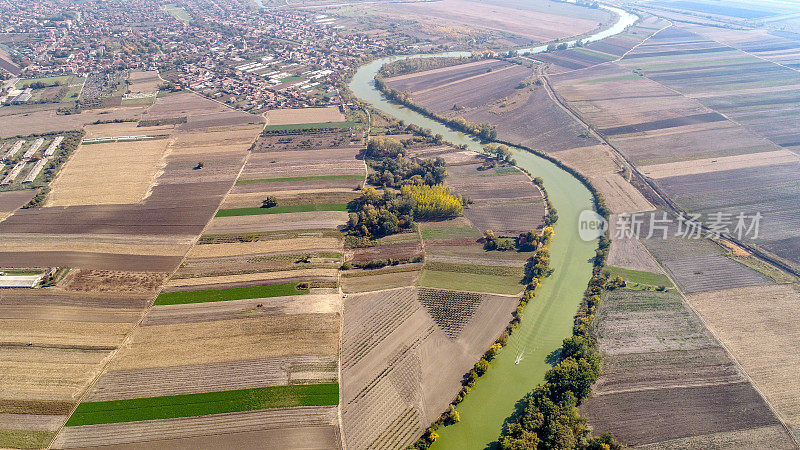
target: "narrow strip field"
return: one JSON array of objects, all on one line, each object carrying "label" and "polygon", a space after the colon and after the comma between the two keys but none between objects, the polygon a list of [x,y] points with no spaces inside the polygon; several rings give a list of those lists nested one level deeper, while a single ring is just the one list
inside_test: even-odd
[{"label": "narrow strip field", "polygon": [[323,211],[348,211],[348,204],[340,204],[334,203],[332,204],[318,204],[296,205],[277,206],[269,208],[254,207],[248,208],[244,208],[222,209],[217,212],[216,217],[225,217],[249,215],[259,215],[285,213]]},{"label": "narrow strip field", "polygon": [[360,175],[323,175],[321,176],[288,177],[264,179],[243,179],[237,180],[236,184],[239,185],[259,183],[284,182],[305,181],[341,180],[360,180],[364,177]]},{"label": "narrow strip field", "polygon": [[338,383],[325,383],[327,384],[276,386],[248,389],[121,400],[81,403],[65,426],[77,426],[174,418],[284,407],[338,405],[339,389]]},{"label": "narrow strip field", "polygon": [[283,283],[260,286],[251,286],[222,289],[178,292],[166,292],[159,294],[154,305],[173,305],[182,304],[238,300],[247,299],[276,297],[293,295],[308,294],[309,288],[300,289],[296,283]]},{"label": "narrow strip field", "polygon": [[355,127],[356,123],[352,121],[342,121],[340,122],[327,122],[315,123],[295,124],[273,125],[269,125],[265,127],[265,132],[283,131],[292,130],[313,130],[320,129],[343,128]]}]

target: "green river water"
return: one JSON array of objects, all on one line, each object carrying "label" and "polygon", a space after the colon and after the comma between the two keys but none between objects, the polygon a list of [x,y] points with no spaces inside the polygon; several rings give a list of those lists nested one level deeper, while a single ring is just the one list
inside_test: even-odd
[{"label": "green river water", "polygon": [[[441,449],[483,449],[493,444],[499,436],[505,420],[514,412],[517,402],[544,380],[545,371],[551,367],[547,362],[547,356],[559,348],[563,339],[571,335],[574,317],[592,272],[592,261],[598,242],[580,240],[578,232],[578,217],[581,211],[593,208],[591,193],[581,182],[551,162],[526,151],[515,149],[517,165],[535,176],[541,177],[552,202],[558,211],[559,219],[555,227],[555,235],[550,247],[551,265],[556,271],[543,281],[537,292],[536,299],[526,307],[521,325],[512,335],[508,343],[491,364],[491,368],[477,383],[475,387],[457,408],[461,416],[461,423],[438,428],[439,438],[432,448]],[[391,57],[372,62],[359,68],[349,86],[357,97],[390,116],[442,134],[445,140],[457,145],[466,144],[471,150],[482,151],[482,145],[469,137],[407,108],[387,101],[374,86],[373,79],[381,66],[400,57]],[[635,21],[636,17],[615,8],[609,8],[621,17],[616,25],[595,35],[598,39],[619,33]],[[402,58],[429,56],[434,55],[415,55]],[[435,55],[452,56],[459,53]],[[522,355],[518,365],[515,360]],[[531,52],[542,51],[538,47]]]}]

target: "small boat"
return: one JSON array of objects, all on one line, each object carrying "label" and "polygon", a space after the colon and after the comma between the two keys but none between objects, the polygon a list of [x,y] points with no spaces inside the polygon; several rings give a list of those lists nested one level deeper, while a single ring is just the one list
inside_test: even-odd
[{"label": "small boat", "polygon": [[521,360],[522,360],[523,354],[524,353],[520,353],[516,358],[515,361],[515,365],[518,365]]}]

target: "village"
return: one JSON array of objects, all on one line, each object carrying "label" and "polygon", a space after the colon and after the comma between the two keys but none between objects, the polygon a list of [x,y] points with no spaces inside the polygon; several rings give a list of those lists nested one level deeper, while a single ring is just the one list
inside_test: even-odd
[{"label": "village", "polygon": [[[124,78],[115,75],[133,70],[158,71],[165,86],[172,90],[190,90],[245,111],[258,113],[275,108],[336,105],[341,103],[339,84],[348,70],[371,57],[386,54],[386,41],[351,32],[334,18],[311,12],[243,8],[239,2],[198,2],[183,6],[168,5],[146,0],[87,6],[56,1],[19,5],[0,3],[0,32],[4,33],[4,42],[0,42],[0,65],[5,82],[0,94],[0,105],[91,100],[96,97],[110,96]],[[38,95],[40,90],[77,86],[78,95],[69,98]],[[54,18],[47,12],[56,9],[64,11]]]}]

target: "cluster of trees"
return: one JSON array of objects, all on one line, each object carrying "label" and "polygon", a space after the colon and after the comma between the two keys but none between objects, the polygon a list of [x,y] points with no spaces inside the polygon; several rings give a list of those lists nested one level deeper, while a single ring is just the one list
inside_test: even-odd
[{"label": "cluster of trees", "polygon": [[513,240],[496,236],[493,230],[486,230],[484,233],[484,249],[488,251],[496,250],[501,251],[506,251],[515,250],[516,246]]},{"label": "cluster of trees", "polygon": [[[539,247],[540,243],[544,244],[545,239],[533,230],[525,233],[521,233],[517,238],[510,238],[498,237],[493,230],[486,230],[483,237],[484,241],[484,249],[488,251],[496,250],[499,251],[506,251],[517,250],[523,252],[529,252],[536,251]],[[548,233],[552,237],[552,228],[549,228]]]},{"label": "cluster of trees", "polygon": [[508,163],[516,166],[516,162],[513,158],[513,155],[507,146],[503,144],[492,143],[483,147],[484,151],[496,160]]},{"label": "cluster of trees", "polygon": [[[469,200],[451,192],[442,184],[446,176],[445,162],[442,158],[418,160],[406,157],[405,143],[388,136],[376,136],[370,139],[364,153],[367,163],[372,170],[367,180],[370,184],[383,187],[383,195],[372,187],[363,188],[361,196],[350,203],[351,212],[347,228],[350,244],[356,246],[369,245],[373,239],[400,232],[413,228],[415,219],[441,219],[460,215]],[[428,134],[424,137],[432,142],[440,142],[442,137]]]},{"label": "cluster of trees", "polygon": [[277,206],[278,204],[277,198],[274,196],[267,196],[262,202],[261,208],[271,208]]},{"label": "cluster of trees", "polygon": [[606,281],[605,288],[607,290],[614,290],[618,288],[622,288],[626,287],[627,284],[624,279],[620,276],[616,276],[614,279],[610,279]]},{"label": "cluster of trees", "polygon": [[555,224],[558,220],[558,216],[557,209],[555,208],[545,190],[544,185],[543,179],[540,177],[533,178],[533,183],[537,185],[545,194],[544,198],[547,209],[547,213],[544,220],[546,226],[551,226]]},{"label": "cluster of trees", "polygon": [[526,261],[524,281],[527,283],[538,283],[539,279],[550,276],[554,270],[550,266],[550,258],[549,247],[553,234],[553,227],[546,227],[539,242],[541,245],[531,257]]},{"label": "cluster of trees", "polygon": [[381,186],[398,188],[404,184],[423,185],[435,185],[443,182],[447,174],[445,166],[445,162],[442,158],[419,160],[412,160],[402,156],[391,158],[386,158],[379,160],[367,160],[372,172],[367,179],[370,184]]},{"label": "cluster of trees", "polygon": [[61,83],[57,80],[47,83],[43,82],[45,81],[36,81],[31,83],[26,86],[32,89],[43,89],[49,87],[56,87],[61,85]]},{"label": "cluster of trees", "polygon": [[541,79],[536,78],[538,79],[528,79],[524,80],[517,85],[515,89],[522,89],[535,86],[539,86],[543,85]]},{"label": "cluster of trees", "polygon": [[577,4],[582,6],[594,9],[598,9],[599,7],[599,3],[595,1],[580,1],[580,0],[576,2]]},{"label": "cluster of trees", "polygon": [[342,270],[349,270],[354,268],[365,269],[375,269],[409,263],[420,263],[424,261],[424,257],[420,254],[415,256],[403,258],[375,259],[365,262],[344,262],[340,268]]},{"label": "cluster of trees", "polygon": [[475,135],[483,141],[489,141],[494,139],[498,136],[495,127],[488,123],[475,124],[460,117],[457,117],[452,119],[444,118],[439,118],[449,126],[463,132]]},{"label": "cluster of trees", "polygon": [[517,247],[520,249],[518,250],[527,252],[536,250],[539,246],[540,238],[539,234],[532,230],[528,232],[520,234],[517,241]]},{"label": "cluster of trees", "polygon": [[545,374],[545,383],[539,386],[523,399],[524,408],[507,422],[499,441],[501,449],[524,449],[547,448],[570,449],[619,449],[623,447],[609,435],[588,438],[589,430],[585,419],[580,416],[577,405],[589,394],[592,385],[600,374],[601,362],[599,354],[593,349],[586,338],[579,336],[572,336],[564,340],[560,352],[560,362]]},{"label": "cluster of trees", "polygon": [[[118,119],[101,120],[97,120],[91,123],[94,125],[105,124],[116,123],[120,123],[137,122],[137,118],[116,118]],[[146,126],[144,125],[137,125],[140,126]]]},{"label": "cluster of trees", "polygon": [[551,52],[557,50],[564,50],[568,48],[568,43],[564,42],[558,44],[552,43],[547,46],[546,52]]},{"label": "cluster of trees", "polygon": [[369,141],[364,155],[370,158],[394,158],[405,154],[405,147],[402,142],[387,136],[374,136]]},{"label": "cluster of trees", "polygon": [[461,196],[452,193],[449,188],[441,184],[431,185],[412,185],[406,184],[401,187],[401,191],[402,197],[412,200],[414,216],[420,219],[431,220],[445,219],[462,215],[465,202]]},{"label": "cluster of trees", "polygon": [[375,189],[371,187],[364,187],[361,196],[353,200],[349,206],[355,213],[350,213],[347,227],[349,234],[369,240],[404,231],[413,227],[414,210],[416,206],[412,198],[402,195],[398,195],[387,189],[382,195]]}]

